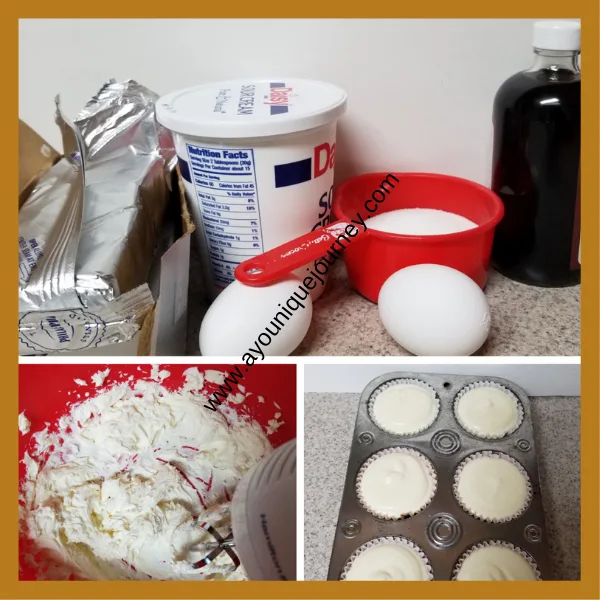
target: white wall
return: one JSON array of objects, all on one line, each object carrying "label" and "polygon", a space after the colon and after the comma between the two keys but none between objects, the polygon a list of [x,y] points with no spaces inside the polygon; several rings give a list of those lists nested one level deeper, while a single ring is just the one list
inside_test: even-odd
[{"label": "white wall", "polygon": [[531,65],[531,20],[108,20],[53,20],[20,20],[19,115],[60,150],[60,138],[53,122],[54,96],[60,91],[67,114],[72,117],[108,78],[133,78],[160,93],[207,81],[227,78],[273,75],[299,76],[330,81],[348,90],[349,109],[340,126],[337,159],[337,179],[372,170],[417,170],[449,173],[489,184],[492,102],[496,90],[508,76]]},{"label": "white wall", "polygon": [[574,364],[416,364],[412,363],[378,365],[372,364],[309,364],[304,366],[304,392],[315,392],[360,393],[372,379],[380,375],[394,371],[404,371],[428,373],[438,373],[495,376],[507,379],[519,386],[530,396],[580,396],[580,364]]}]

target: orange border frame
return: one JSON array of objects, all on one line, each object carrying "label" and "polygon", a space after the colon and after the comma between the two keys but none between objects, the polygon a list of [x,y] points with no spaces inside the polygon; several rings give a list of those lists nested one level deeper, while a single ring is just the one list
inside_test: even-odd
[{"label": "orange border frame", "polygon": [[[598,502],[599,454],[598,366],[599,362],[599,246],[598,124],[599,54],[598,47],[599,9],[597,0],[575,0],[568,2],[553,0],[504,0],[499,6],[472,0],[457,0],[451,3],[441,0],[405,5],[387,0],[376,5],[306,0],[299,6],[233,0],[220,10],[218,5],[167,4],[149,0],[143,6],[114,2],[72,4],[31,1],[26,4],[11,4],[2,20],[5,79],[18,90],[18,18],[94,18],[98,17],[139,18],[143,14],[148,17],[257,17],[448,18],[582,18],[584,63],[582,153],[583,228],[582,243],[584,270],[582,305],[583,328],[581,473],[582,511],[581,543],[582,547],[582,580],[577,582],[510,582],[493,584],[457,582],[408,583],[284,582],[147,582],[18,582],[16,481],[17,477],[17,337],[12,328],[17,311],[17,294],[12,292],[0,299],[4,314],[8,316],[7,338],[2,346],[4,394],[7,418],[0,420],[0,442],[8,491],[0,499],[4,541],[1,547],[2,598],[297,598],[569,598],[599,598],[599,506]],[[14,242],[18,230],[17,209],[17,94],[9,88],[2,96],[5,135],[1,150],[5,173],[6,201],[13,211],[5,222],[7,229],[0,240],[3,256],[16,257]],[[16,260],[10,273],[17,280]]]}]

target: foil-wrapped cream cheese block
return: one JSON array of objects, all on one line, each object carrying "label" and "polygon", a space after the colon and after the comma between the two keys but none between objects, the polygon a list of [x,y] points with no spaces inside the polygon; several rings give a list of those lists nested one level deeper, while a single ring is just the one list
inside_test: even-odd
[{"label": "foil-wrapped cream cheese block", "polygon": [[118,83],[111,79],[88,103],[72,124],[62,113],[57,99],[57,122],[63,135],[64,157],[41,176],[19,213],[19,329],[20,351],[26,354],[48,353],[87,348],[130,339],[139,329],[142,318],[153,305],[153,298],[146,284],[169,196],[169,182],[175,154],[170,133],[162,128],[155,119],[154,104],[159,96],[132,80]]}]

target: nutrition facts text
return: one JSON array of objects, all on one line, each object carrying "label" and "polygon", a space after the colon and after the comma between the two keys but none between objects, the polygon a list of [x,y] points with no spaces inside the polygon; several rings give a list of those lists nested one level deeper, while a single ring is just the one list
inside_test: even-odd
[{"label": "nutrition facts text", "polygon": [[234,270],[238,264],[253,256],[264,252],[257,190],[253,149],[228,149],[200,147],[187,144],[190,170],[196,192],[196,197],[202,218],[214,282],[225,286],[234,281]]}]

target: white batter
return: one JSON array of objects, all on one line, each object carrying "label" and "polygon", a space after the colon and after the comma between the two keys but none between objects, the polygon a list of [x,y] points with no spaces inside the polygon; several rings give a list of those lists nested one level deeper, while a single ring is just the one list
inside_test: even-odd
[{"label": "white batter", "polygon": [[357,581],[370,581],[383,580],[406,581],[429,580],[429,574],[427,566],[424,561],[413,548],[401,543],[379,543],[365,550],[354,559],[345,577],[346,580]]},{"label": "white batter", "polygon": [[458,400],[455,409],[457,418],[463,427],[473,434],[486,437],[499,438],[515,430],[519,423],[520,417],[516,401],[500,389],[493,387],[479,387],[468,391]]},{"label": "white batter", "polygon": [[[79,579],[205,579],[210,571],[191,571],[191,564],[206,554],[192,551],[190,547],[204,537],[201,530],[194,525],[194,518],[210,520],[210,508],[228,500],[241,477],[270,450],[271,446],[258,424],[239,418],[233,409],[224,406],[222,413],[205,409],[206,398],[196,386],[203,381],[196,369],[187,369],[188,384],[173,393],[157,382],[124,383],[97,392],[97,396],[72,407],[70,413],[59,420],[57,431],[45,430],[33,435],[38,444],[34,456],[25,455],[27,478],[22,488],[23,525],[36,547],[54,555],[52,560],[44,558],[44,565],[52,567],[46,577],[64,579],[72,573]],[[239,569],[230,577],[244,578],[243,570]],[[223,553],[219,559],[224,564],[232,564]]]},{"label": "white batter", "polygon": [[516,465],[501,457],[481,456],[468,461],[459,476],[458,481],[457,494],[459,499],[465,507],[481,518],[488,520],[502,520],[509,519],[522,511],[526,506],[529,499],[528,481]]},{"label": "white batter", "polygon": [[19,430],[22,435],[26,435],[30,431],[31,423],[25,415],[24,411],[18,415],[18,426]]},{"label": "white batter", "polygon": [[104,382],[106,378],[109,374],[110,373],[110,369],[108,368],[103,371],[100,371],[94,374],[91,378],[93,383],[94,383],[95,387],[101,387]]},{"label": "white batter", "polygon": [[380,427],[386,431],[400,435],[405,435],[422,431],[432,424],[437,416],[439,409],[438,403],[434,393],[418,385],[412,384],[398,384],[389,387],[379,393],[374,399],[371,410],[373,419]]},{"label": "white batter", "polygon": [[426,463],[412,454],[403,452],[396,452],[380,456],[367,466],[358,485],[359,492],[366,506],[374,513],[389,518],[398,518],[419,512],[431,499],[435,491],[435,481],[428,471]]},{"label": "white batter", "polygon": [[479,581],[503,581],[536,580],[536,575],[530,563],[519,553],[505,546],[489,546],[475,549],[465,560],[456,576],[456,580]]},{"label": "white batter", "polygon": [[410,235],[438,235],[455,233],[478,227],[475,223],[460,215],[442,210],[419,208],[411,208],[409,209],[399,209],[386,212],[369,219],[367,225],[370,229],[392,233]]}]

